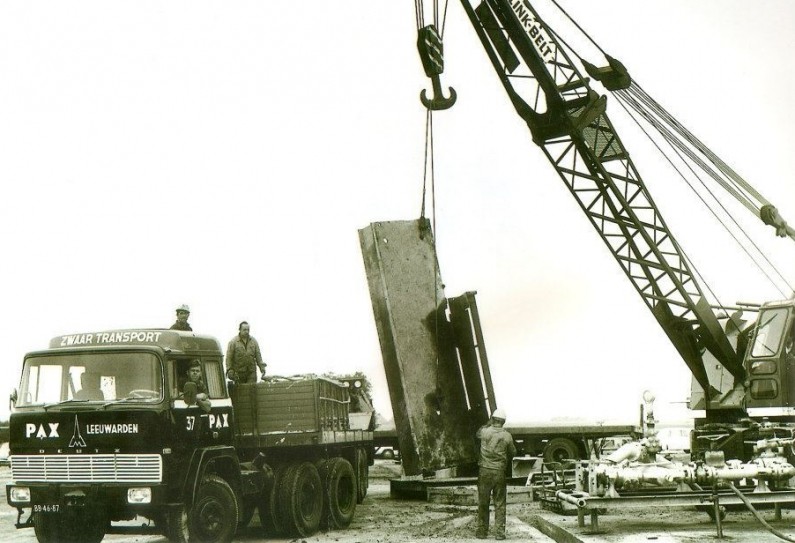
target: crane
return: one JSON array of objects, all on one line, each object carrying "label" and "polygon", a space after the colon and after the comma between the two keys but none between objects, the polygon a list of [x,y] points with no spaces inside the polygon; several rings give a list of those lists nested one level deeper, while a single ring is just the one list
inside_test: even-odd
[{"label": "crane", "polygon": [[[607,66],[599,68],[579,58],[587,76],[577,66],[564,41],[545,23],[528,0],[460,0],[514,108],[529,129],[534,143],[541,149],[630,282],[683,359],[703,393],[706,416],[699,424],[706,432],[730,429],[729,436],[721,446],[741,456],[746,433],[760,428],[760,422],[752,420],[753,410],[779,425],[794,428],[792,400],[795,395],[795,297],[760,306],[756,324],[740,342],[731,342],[681,246],[669,229],[607,113],[607,97],[591,88],[592,77],[634,109],[663,134],[677,153],[698,164],[780,236],[795,238],[795,231],[783,219],[777,210],[635,84],[622,62],[606,54]],[[456,97],[443,98],[439,78],[443,64],[438,33],[421,28],[420,54],[439,99],[422,99],[428,109],[449,107]],[[730,384],[716,383],[704,359],[719,363],[720,377]],[[431,54],[438,58],[432,63],[423,56]]]}]

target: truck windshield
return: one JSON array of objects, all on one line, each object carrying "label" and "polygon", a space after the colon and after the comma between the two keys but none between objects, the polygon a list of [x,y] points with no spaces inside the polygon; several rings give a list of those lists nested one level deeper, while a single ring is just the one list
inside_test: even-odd
[{"label": "truck windshield", "polygon": [[142,352],[92,352],[30,357],[25,362],[17,406],[51,404],[66,402],[103,402],[123,400],[127,402],[152,402],[162,400],[162,377],[161,366],[155,354]]},{"label": "truck windshield", "polygon": [[779,351],[787,322],[788,308],[774,308],[761,311],[758,320],[758,325],[751,351],[751,357],[767,357],[775,355]]}]

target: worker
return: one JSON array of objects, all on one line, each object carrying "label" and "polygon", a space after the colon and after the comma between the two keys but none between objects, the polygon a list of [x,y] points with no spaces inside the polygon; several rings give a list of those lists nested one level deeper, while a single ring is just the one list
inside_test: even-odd
[{"label": "worker", "polygon": [[74,399],[81,400],[103,400],[105,399],[100,387],[101,376],[96,373],[85,371],[81,374],[81,389],[74,394]]},{"label": "worker", "polygon": [[190,313],[190,309],[188,305],[183,304],[176,309],[176,322],[169,328],[172,330],[188,331],[192,331],[192,329],[188,322],[188,320]]},{"label": "worker", "polygon": [[508,463],[517,452],[511,434],[503,427],[507,417],[503,409],[497,408],[493,413],[489,422],[478,430],[476,436],[480,441],[478,489],[478,518],[476,535],[477,539],[485,539],[488,533],[489,521],[489,507],[492,494],[494,498],[496,539],[501,540],[505,539],[506,505],[506,493],[507,489],[506,474]]},{"label": "worker", "polygon": [[199,360],[195,359],[190,362],[186,372],[187,380],[183,388],[183,400],[187,406],[196,405],[202,408],[205,412],[209,412],[211,408],[211,403],[208,396],[206,387],[202,379],[202,375],[201,364]]},{"label": "worker", "polygon": [[263,379],[265,375],[266,362],[264,363],[258,343],[255,338],[250,335],[250,326],[248,322],[242,321],[239,325],[239,334],[229,341],[226,360],[227,369],[232,371],[227,371],[227,375],[231,378],[238,384],[256,383],[256,369],[259,368]]}]

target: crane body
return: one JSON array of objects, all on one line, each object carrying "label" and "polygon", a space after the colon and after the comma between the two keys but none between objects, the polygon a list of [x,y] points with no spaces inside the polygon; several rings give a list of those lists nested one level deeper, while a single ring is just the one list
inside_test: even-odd
[{"label": "crane body", "polygon": [[[765,417],[764,425],[795,429],[795,351],[795,298],[762,305],[757,323],[739,332],[731,319],[718,319],[678,242],[666,225],[639,172],[607,114],[607,97],[596,92],[552,31],[527,0],[461,0],[465,10],[513,106],[529,128],[533,141],[540,147],[629,280],[689,368],[694,380],[694,407],[706,413],[696,421],[696,442],[700,431],[728,431],[727,446],[743,457],[742,442],[761,425],[753,416]],[[607,55],[608,66],[599,68],[583,61],[586,73],[611,90],[627,89],[633,82],[622,63]]]}]

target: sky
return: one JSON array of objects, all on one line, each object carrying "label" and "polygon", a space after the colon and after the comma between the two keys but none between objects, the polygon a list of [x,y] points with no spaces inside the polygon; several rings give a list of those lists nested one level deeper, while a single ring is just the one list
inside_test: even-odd
[{"label": "sky", "polygon": [[[308,2],[21,2],[0,2],[0,251],[0,337],[4,346],[1,393],[17,386],[24,353],[46,347],[50,337],[73,332],[171,325],[177,305],[190,304],[192,327],[227,344],[242,319],[250,322],[273,375],[363,371],[373,380],[376,409],[388,417],[391,411],[357,231],[374,221],[417,219],[422,195],[425,112],[418,93],[431,87],[417,56],[415,15],[409,2]],[[512,108],[459,2],[451,2],[446,13],[444,85],[457,89],[457,105],[434,115],[435,230],[440,268],[448,297],[475,289],[498,402],[513,421],[565,418],[635,421],[644,389],[656,393],[658,418],[682,418],[690,387],[689,373]],[[784,0],[605,0],[598,2],[560,2],[605,50],[622,61],[640,84],[795,223],[795,161],[791,132],[795,114],[790,91],[795,83],[795,3]],[[724,304],[782,298],[695,201],[689,190],[643,147],[648,145],[609,98],[608,111],[671,230]],[[741,212],[737,216],[790,283],[795,283],[795,245]],[[559,19],[547,0],[533,3],[550,22]],[[581,52],[594,64],[604,64],[599,52],[587,43]],[[562,36],[574,35],[571,25],[555,26]]]}]

